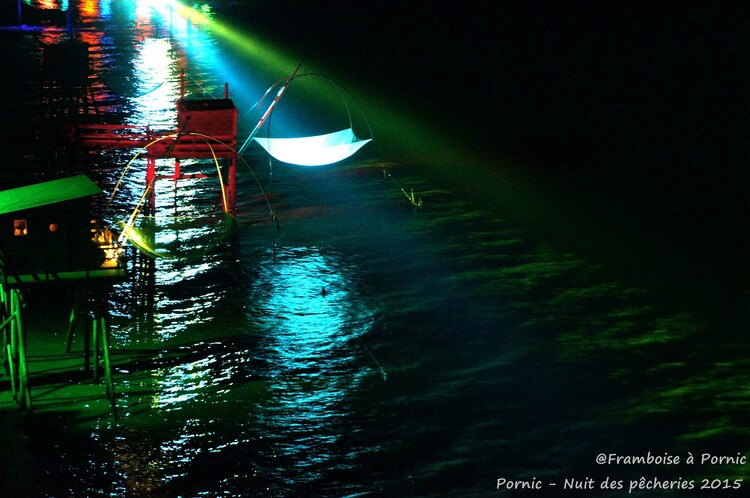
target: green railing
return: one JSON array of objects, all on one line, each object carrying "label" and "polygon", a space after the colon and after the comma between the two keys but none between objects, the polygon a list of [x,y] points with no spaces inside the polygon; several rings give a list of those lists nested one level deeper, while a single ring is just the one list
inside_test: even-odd
[{"label": "green railing", "polygon": [[[72,308],[68,325],[68,344],[65,352],[70,354],[70,348],[75,331],[78,326],[82,329],[84,346],[83,350],[84,370],[91,370],[91,357],[93,352],[93,376],[95,381],[99,382],[103,373],[106,388],[105,395],[110,402],[113,416],[117,417],[115,393],[110,356],[110,331],[108,325],[106,299],[104,287],[91,285],[93,281],[88,278],[124,275],[124,270],[120,268],[95,270],[109,272],[101,275],[93,274],[94,270],[82,272],[76,282],[76,299]],[[27,331],[24,325],[24,311],[25,305],[23,296],[28,283],[52,282],[60,278],[43,279],[41,275],[34,275],[30,281],[5,271],[3,255],[0,251],[0,332],[2,336],[2,349],[4,367],[9,378],[13,398],[22,410],[31,410],[32,404],[30,380],[32,376],[28,368],[27,351]],[[59,278],[60,274],[46,273],[48,277],[55,276]]]}]

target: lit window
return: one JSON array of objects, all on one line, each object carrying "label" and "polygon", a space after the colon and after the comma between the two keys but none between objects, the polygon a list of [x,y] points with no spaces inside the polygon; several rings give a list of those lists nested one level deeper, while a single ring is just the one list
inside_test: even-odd
[{"label": "lit window", "polygon": [[14,220],[14,236],[20,237],[21,236],[27,236],[28,232],[27,220],[23,219],[18,220]]}]

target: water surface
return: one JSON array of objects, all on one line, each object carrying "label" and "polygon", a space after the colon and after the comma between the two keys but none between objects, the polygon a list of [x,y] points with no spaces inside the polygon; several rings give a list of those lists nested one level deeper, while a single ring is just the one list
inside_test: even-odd
[{"label": "water surface", "polygon": [[[747,361],[741,353],[746,342],[741,319],[715,313],[730,307],[720,294],[706,303],[701,287],[719,288],[680,259],[666,270],[656,263],[665,253],[636,250],[621,259],[628,226],[577,226],[577,233],[613,250],[605,254],[569,234],[564,223],[582,214],[542,181],[550,176],[516,176],[518,163],[466,181],[431,159],[421,160],[369,146],[348,162],[315,170],[268,163],[259,150],[251,150],[239,171],[238,228],[225,240],[227,227],[214,211],[216,180],[157,181],[157,242],[186,260],[156,259],[150,275],[115,285],[110,294],[118,419],[96,398],[69,399],[67,407],[49,405],[55,386],[32,385],[40,410],[22,416],[10,402],[2,405],[3,437],[19,450],[2,452],[4,487],[42,496],[518,496],[529,491],[496,490],[498,478],[543,482],[545,496],[577,495],[563,488],[567,479],[594,479],[597,487],[579,496],[654,496],[653,491],[601,490],[604,479],[693,480],[697,488],[664,493],[676,496],[718,496],[699,488],[703,478],[742,479],[748,464],[597,465],[598,454],[636,455],[743,455],[747,452]],[[79,38],[91,44],[93,100],[107,103],[85,120],[110,119],[167,130],[175,125],[174,100],[180,93],[180,69],[187,69],[190,93],[220,97],[227,79],[242,117],[267,86],[263,81],[251,82],[252,66],[217,34],[196,26],[187,34],[145,2],[101,2],[81,16]],[[65,171],[64,148],[30,131],[78,120],[47,99],[51,91],[38,74],[44,45],[64,40],[64,29],[0,30],[10,76],[2,80],[18,98],[4,104],[3,130],[20,130],[2,167],[8,182],[45,178]],[[103,218],[112,225],[127,218],[145,189],[145,165],[130,150],[78,154],[74,168],[83,169],[111,195],[127,164],[131,164]],[[66,315],[65,299],[57,307],[31,301],[37,331]],[[484,171],[468,160],[451,164],[452,171]],[[185,162],[184,170],[211,171],[212,162]],[[579,205],[607,208],[607,202],[593,194]],[[279,220],[270,223],[265,192]],[[412,189],[423,202],[418,208],[407,198]],[[43,336],[48,345],[61,341],[60,333]],[[248,117],[239,123],[244,134],[253,126]],[[165,160],[157,168],[168,173],[172,165]],[[722,491],[722,496],[741,496],[742,491]],[[22,171],[12,166],[22,160],[29,165]],[[488,185],[504,187],[489,196]]]}]

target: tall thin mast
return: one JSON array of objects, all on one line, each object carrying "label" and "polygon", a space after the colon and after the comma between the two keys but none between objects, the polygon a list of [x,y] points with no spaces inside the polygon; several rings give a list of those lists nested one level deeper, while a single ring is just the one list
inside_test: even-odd
[{"label": "tall thin mast", "polygon": [[300,62],[290,77],[285,82],[281,89],[277,93],[275,98],[248,137],[238,151],[238,154],[242,154],[245,148],[262,126],[265,121],[271,113],[274,107],[280,99],[288,86],[295,77],[302,65],[303,61]]}]

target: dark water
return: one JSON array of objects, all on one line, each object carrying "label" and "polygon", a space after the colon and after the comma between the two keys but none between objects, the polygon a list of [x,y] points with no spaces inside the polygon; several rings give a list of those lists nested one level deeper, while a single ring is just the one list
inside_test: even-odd
[{"label": "dark water", "polygon": [[[747,35],[727,15],[720,27],[693,9],[639,12],[629,8],[548,9],[533,5],[386,3],[366,9],[337,2],[219,2],[214,25],[184,29],[178,16],[165,17],[148,2],[83,2],[76,35],[91,45],[91,91],[105,113],[86,117],[171,129],[181,67],[189,74],[188,92],[220,97],[227,81],[246,135],[253,125],[249,110],[270,84],[289,73],[304,56],[306,68],[336,78],[356,96],[371,123],[375,140],[345,164],[306,170],[273,163],[252,147],[246,157],[279,217],[279,225],[255,222],[268,216],[256,179],[243,163],[239,176],[240,224],[234,241],[187,263],[156,260],[153,293],[142,295],[133,281],[117,285],[110,293],[119,419],[115,420],[89,400],[69,400],[74,409],[45,409],[23,417],[9,404],[3,412],[3,449],[2,489],[40,496],[743,496],[748,468],[748,395],[746,255],[745,89],[740,50]],[[4,93],[14,96],[3,103],[3,179],[8,184],[62,174],[70,167],[68,150],[49,130],[83,117],[67,112],[42,81],[43,46],[66,39],[65,28],[1,31]],[[221,236],[209,212],[216,184],[187,179],[175,195],[168,180],[158,184],[160,243],[178,252]],[[293,103],[325,99],[313,84],[288,96],[273,123],[273,130],[325,128],[342,114],[340,103],[309,113]],[[134,152],[117,150],[76,159],[109,195]],[[127,217],[145,188],[144,165],[135,161],[105,218],[113,224]],[[679,463],[595,462],[599,455],[680,457]],[[498,479],[542,484],[539,490],[498,489]],[[671,492],[645,488],[656,479],[688,486]],[[730,456],[731,462],[700,462],[703,454]],[[413,190],[424,204],[416,209],[404,194]],[[624,489],[601,489],[611,480],[623,481]],[[210,171],[212,164],[187,164],[183,167]],[[48,391],[34,385],[40,407]]]}]

